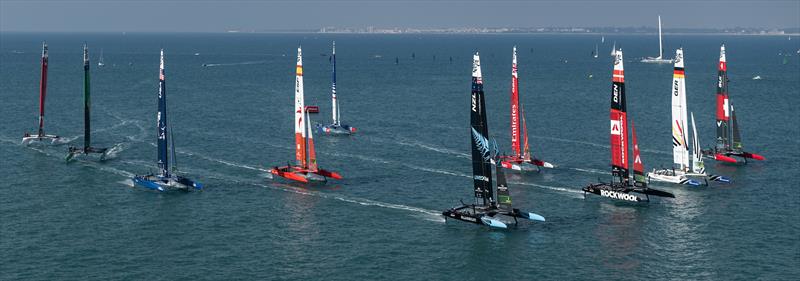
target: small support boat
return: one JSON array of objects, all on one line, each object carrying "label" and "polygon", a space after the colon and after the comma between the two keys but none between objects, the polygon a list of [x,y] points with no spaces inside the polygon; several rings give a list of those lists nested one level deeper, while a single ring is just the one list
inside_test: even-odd
[{"label": "small support boat", "polygon": [[332,61],[332,82],[331,86],[332,96],[332,123],[328,125],[317,124],[317,128],[320,133],[331,135],[349,135],[355,133],[357,129],[348,125],[341,123],[339,100],[337,99],[336,84],[336,55],[335,42],[333,42],[331,61]]},{"label": "small support boat", "polygon": [[313,136],[308,113],[305,109],[304,102],[303,77],[302,54],[302,49],[298,47],[298,52],[296,69],[295,108],[295,131],[296,165],[288,164],[282,167],[275,167],[271,169],[271,174],[291,180],[307,183],[311,181],[320,182],[326,182],[327,178],[342,179],[341,175],[335,172],[326,170],[319,168],[317,163],[313,140]]},{"label": "small support boat", "polygon": [[[702,183],[692,178],[702,178],[707,185],[709,179],[722,182],[729,182],[730,180],[726,177],[706,174],[703,167],[702,158],[694,157],[692,163],[694,167],[690,171],[690,161],[688,139],[686,89],[684,61],[683,49],[679,47],[676,51],[674,62],[673,82],[671,87],[672,129],[673,153],[673,163],[672,168],[656,169],[647,174],[650,180],[679,184],[698,186]],[[695,151],[699,151],[699,143],[695,129],[693,115],[692,116],[692,127],[694,131],[692,142],[693,147]]]},{"label": "small support boat", "polygon": [[[729,81],[727,73],[727,66],[725,48],[724,43],[720,49],[720,57],[718,67],[718,76],[716,96],[716,123],[717,127],[716,132],[716,147],[703,151],[703,155],[709,158],[719,161],[729,163],[747,163],[748,159],[758,160],[760,161],[766,159],[758,154],[744,151],[738,124],[733,106],[729,100],[728,89],[728,85]],[[740,160],[734,157],[742,158]]]},{"label": "small support boat", "polygon": [[99,154],[100,160],[105,160],[106,154],[109,148],[91,147],[91,120],[90,107],[91,103],[90,86],[90,63],[88,49],[88,45],[84,44],[84,53],[83,51],[84,59],[84,146],[80,147],[70,146],[65,160],[68,162],[78,155],[86,155]]},{"label": "small support boat", "polygon": [[22,139],[22,144],[27,145],[34,142],[56,144],[60,143],[61,138],[56,135],[51,135],[45,134],[43,127],[44,127],[45,104],[47,84],[48,62],[48,46],[44,41],[42,45],[41,68],[40,88],[39,99],[39,114],[38,131],[35,135],[28,132],[25,133]]},{"label": "small support boat", "polygon": [[[172,128],[167,126],[167,108],[166,99],[164,50],[162,49],[160,54],[159,80],[157,122],[157,142],[158,158],[157,165],[159,169],[159,174],[137,175],[132,178],[134,185],[161,192],[173,189],[185,191],[200,190],[204,187],[202,184],[182,176],[177,175],[176,151],[174,145],[174,139],[172,136]],[[172,158],[172,171],[170,171],[170,158]]]},{"label": "small support boat", "polygon": [[644,167],[637,142],[634,124],[631,119],[631,135],[633,139],[634,170],[633,181],[631,181],[628,167],[628,132],[627,99],[625,94],[623,56],[622,50],[617,50],[614,65],[612,80],[610,120],[610,139],[612,171],[612,180],[607,183],[603,182],[590,184],[583,188],[584,194],[589,193],[617,200],[635,202],[650,202],[650,196],[654,196],[674,198],[672,193],[651,188],[647,186],[647,180],[644,174]]},{"label": "small support boat", "polygon": [[545,218],[541,215],[512,208],[512,203],[507,183],[501,167],[499,165],[495,167],[497,174],[497,186],[492,186],[492,167],[493,157],[487,136],[488,130],[479,54],[477,52],[473,58],[471,106],[471,139],[473,175],[473,186],[475,203],[467,204],[462,201],[460,205],[446,210],[442,213],[445,219],[450,218],[472,223],[486,225],[490,227],[505,229],[512,223],[516,226],[518,218],[544,222]]},{"label": "small support boat", "polygon": [[513,47],[512,66],[511,101],[510,118],[512,155],[500,156],[500,166],[507,169],[518,171],[531,171],[538,170],[542,167],[547,168],[554,168],[553,164],[534,158],[532,156],[529,146],[527,128],[525,119],[524,110],[519,101],[518,69],[517,64],[517,51],[516,46]]}]

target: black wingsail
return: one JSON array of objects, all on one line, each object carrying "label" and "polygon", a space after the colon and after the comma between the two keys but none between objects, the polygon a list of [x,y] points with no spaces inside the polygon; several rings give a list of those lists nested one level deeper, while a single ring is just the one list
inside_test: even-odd
[{"label": "black wingsail", "polygon": [[483,198],[483,205],[494,205],[494,199],[492,182],[490,145],[487,137],[488,133],[487,121],[484,96],[479,54],[476,53],[473,58],[472,82],[471,105],[471,143],[473,171],[474,189],[476,198]]},{"label": "black wingsail", "polygon": [[84,108],[84,150],[86,151],[90,150],[91,144],[90,108],[91,103],[90,90],[90,62],[88,52],[88,46],[84,44]]},{"label": "black wingsail", "polygon": [[732,137],[732,144],[731,148],[735,150],[742,150],[742,142],[738,124],[738,122],[734,108],[731,104],[730,106],[731,115]]}]

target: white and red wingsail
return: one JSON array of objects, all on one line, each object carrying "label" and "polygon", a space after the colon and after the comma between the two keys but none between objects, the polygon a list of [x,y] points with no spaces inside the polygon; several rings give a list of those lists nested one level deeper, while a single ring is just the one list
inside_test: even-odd
[{"label": "white and red wingsail", "polygon": [[614,65],[612,77],[612,88],[610,118],[610,137],[611,153],[612,175],[618,177],[624,182],[628,182],[629,175],[628,156],[627,123],[626,100],[625,93],[624,76],[623,55],[622,50],[617,50],[614,61]]},{"label": "white and red wingsail", "polygon": [[539,167],[554,168],[552,164],[532,157],[529,145],[524,110],[519,100],[519,83],[517,57],[517,49],[514,45],[512,60],[512,74],[510,110],[511,143],[512,149],[512,155],[501,157],[501,165],[505,168],[524,171],[533,170]]},{"label": "white and red wingsail", "polygon": [[328,178],[340,179],[342,178],[338,173],[318,168],[314,145],[310,119],[304,104],[303,70],[302,59],[302,50],[299,46],[296,67],[295,100],[294,113],[295,117],[294,121],[295,129],[295,151],[296,165],[290,165],[282,167],[274,167],[271,171],[272,174],[289,179],[302,182],[317,181],[324,181]]},{"label": "white and red wingsail", "polygon": [[733,156],[744,158],[745,164],[747,159],[764,160],[765,158],[758,154],[743,151],[741,143],[741,139],[738,130],[738,124],[733,124],[736,120],[733,112],[733,108],[729,98],[728,89],[728,82],[726,53],[724,43],[720,49],[720,56],[718,66],[718,77],[716,95],[716,131],[717,135],[715,149],[704,151],[704,154],[718,161],[733,163],[739,163]]}]

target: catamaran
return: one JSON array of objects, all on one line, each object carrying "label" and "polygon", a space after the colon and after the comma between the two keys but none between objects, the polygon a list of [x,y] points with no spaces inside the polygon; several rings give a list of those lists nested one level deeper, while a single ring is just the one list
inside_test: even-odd
[{"label": "catamaran", "polygon": [[84,65],[84,147],[80,147],[70,146],[68,154],[65,158],[67,162],[68,162],[76,156],[82,154],[86,155],[95,154],[100,154],[100,160],[104,160],[107,152],[108,148],[91,147],[91,120],[90,107],[91,103],[90,88],[90,63],[88,49],[88,47],[85,43],[83,47]]},{"label": "catamaran", "polygon": [[43,128],[44,124],[45,103],[47,83],[48,59],[48,46],[44,41],[42,46],[41,67],[40,89],[39,98],[39,114],[38,131],[34,136],[30,133],[26,132],[22,139],[22,144],[26,145],[36,141],[41,142],[49,141],[52,144],[59,143],[60,137],[56,135],[46,135]]},{"label": "catamaran", "polygon": [[[727,67],[725,48],[724,43],[720,49],[720,57],[718,67],[718,76],[716,96],[716,119],[717,131],[716,145],[713,149],[704,150],[703,154],[708,157],[719,161],[731,163],[747,163],[747,159],[762,160],[766,159],[758,154],[744,151],[737,121],[733,106],[729,101]],[[732,156],[738,157],[743,159],[741,162]]]},{"label": "catamaran", "polygon": [[672,193],[655,189],[648,187],[637,141],[634,124],[631,119],[631,133],[633,140],[634,171],[633,182],[631,182],[628,166],[628,134],[627,130],[628,122],[624,78],[623,55],[621,48],[615,55],[612,83],[610,119],[610,139],[612,171],[612,180],[608,183],[603,182],[591,184],[583,188],[584,193],[590,193],[618,200],[637,202],[650,202],[650,195],[674,198]]},{"label": "catamaran", "polygon": [[519,171],[529,171],[538,170],[540,167],[551,168],[555,167],[552,164],[532,157],[532,154],[529,147],[526,122],[525,121],[524,110],[519,101],[518,69],[517,64],[517,51],[516,46],[513,47],[512,65],[511,102],[511,114],[510,118],[512,155],[500,157],[500,163],[503,168]]},{"label": "catamaran", "polygon": [[302,58],[302,52],[301,47],[298,47],[297,56],[295,92],[295,117],[296,165],[287,164],[287,166],[279,167],[274,167],[271,171],[272,174],[288,179],[306,183],[310,181],[325,182],[327,178],[342,179],[341,175],[337,173],[319,168],[317,163],[309,115],[304,105],[303,75]]},{"label": "catamaran", "polygon": [[640,61],[646,63],[672,63],[673,61],[672,59],[668,59],[662,58],[663,56],[662,34],[661,23],[661,19],[659,14],[658,19],[658,24],[659,46],[659,56],[657,57],[650,57],[644,58]]},{"label": "catamaran", "polygon": [[692,126],[694,133],[692,136],[692,143],[694,150],[691,171],[689,160],[690,160],[688,138],[686,93],[685,74],[683,50],[680,47],[676,52],[674,63],[673,81],[671,89],[672,103],[672,123],[673,157],[673,167],[669,168],[654,170],[647,175],[651,180],[696,186],[702,183],[691,178],[704,178],[706,185],[708,180],[724,182],[730,182],[728,178],[722,176],[706,174],[702,160],[702,155],[698,155],[699,151],[699,143],[692,113]]},{"label": "catamaran", "polygon": [[341,123],[341,119],[339,106],[339,102],[337,98],[336,87],[336,55],[335,42],[333,42],[332,53],[332,82],[331,86],[332,96],[332,124],[326,125],[317,124],[317,128],[321,133],[339,135],[345,134],[348,135],[356,132],[356,128]]},{"label": "catamaran", "polygon": [[497,228],[507,228],[512,219],[516,226],[518,217],[536,221],[545,221],[545,218],[537,214],[513,208],[509,191],[502,169],[499,165],[495,167],[497,174],[497,186],[492,186],[492,162],[495,161],[487,138],[488,130],[479,53],[475,53],[473,59],[471,104],[471,142],[474,190],[475,203],[471,204],[462,203],[461,205],[442,212],[445,219],[450,218],[477,224],[482,224]]},{"label": "catamaran", "polygon": [[[164,52],[162,48],[160,52],[159,80],[157,122],[157,142],[158,158],[157,165],[159,169],[159,174],[137,175],[132,178],[134,185],[157,191],[164,191],[170,189],[176,189],[186,191],[194,190],[202,190],[203,184],[191,180],[182,176],[177,175],[177,165],[175,155],[174,139],[172,136],[172,128],[167,126],[167,108],[166,101],[165,68]],[[172,158],[172,166],[170,166],[170,158]]]}]

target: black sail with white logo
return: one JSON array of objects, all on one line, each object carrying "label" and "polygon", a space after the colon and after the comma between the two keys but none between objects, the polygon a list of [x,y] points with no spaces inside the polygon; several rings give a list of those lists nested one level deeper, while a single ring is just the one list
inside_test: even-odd
[{"label": "black sail with white logo", "polygon": [[491,150],[488,138],[488,130],[482,79],[479,54],[477,52],[473,58],[472,81],[471,104],[470,108],[471,112],[471,130],[470,128],[473,172],[475,198],[483,198],[483,204],[488,205],[494,205],[494,200],[491,167]]}]

